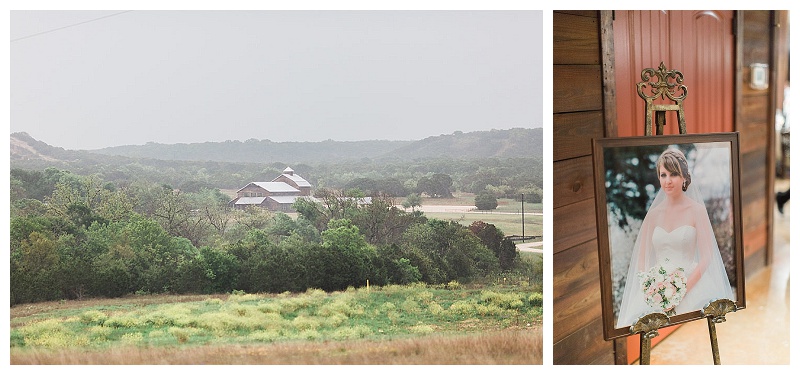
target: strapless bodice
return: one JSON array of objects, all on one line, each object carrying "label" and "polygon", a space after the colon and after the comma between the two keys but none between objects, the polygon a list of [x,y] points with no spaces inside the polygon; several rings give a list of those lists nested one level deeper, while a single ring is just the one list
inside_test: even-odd
[{"label": "strapless bodice", "polygon": [[658,226],[655,227],[652,237],[653,249],[659,262],[672,264],[676,267],[683,267],[685,268],[693,262],[695,257],[695,252],[696,230],[693,226],[685,225],[676,228],[669,232]]}]

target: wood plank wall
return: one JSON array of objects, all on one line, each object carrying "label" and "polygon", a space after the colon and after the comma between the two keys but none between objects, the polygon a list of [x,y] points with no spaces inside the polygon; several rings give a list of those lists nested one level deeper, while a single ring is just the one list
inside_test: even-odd
[{"label": "wood plank wall", "polygon": [[604,106],[606,99],[603,82],[603,55],[601,51],[601,19],[599,11],[555,11],[553,15],[553,125],[554,180],[553,187],[554,231],[559,234],[554,237],[553,262],[553,322],[553,364],[614,364],[613,342],[603,340],[597,245],[597,239],[592,164],[592,138],[602,138],[606,132]]},{"label": "wood plank wall", "polygon": [[[776,104],[776,66],[774,53],[779,49],[774,48],[773,11],[759,10],[755,11],[740,11],[739,16],[739,27],[741,35],[738,41],[741,55],[741,76],[737,77],[740,88],[738,92],[740,103],[736,130],[740,132],[742,215],[746,274],[750,274],[762,268],[771,261],[771,237],[767,234],[772,232],[772,220],[774,199],[773,191],[775,171],[775,161],[773,149],[775,141],[774,119]],[[770,90],[754,90],[749,86],[751,70],[750,65],[754,63],[765,63],[770,65]]]}]

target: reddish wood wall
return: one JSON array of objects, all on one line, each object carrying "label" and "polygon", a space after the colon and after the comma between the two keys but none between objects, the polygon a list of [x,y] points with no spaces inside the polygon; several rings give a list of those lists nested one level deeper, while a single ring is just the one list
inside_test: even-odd
[{"label": "reddish wood wall", "polygon": [[[734,60],[733,11],[615,11],[614,30],[614,43],[617,103],[617,118],[618,136],[644,136],[644,101],[637,95],[636,84],[641,81],[641,71],[646,68],[657,68],[662,61],[668,70],[674,69],[683,73],[688,92],[684,105],[688,133],[730,132],[734,130],[733,110],[734,94]],[[665,134],[678,134],[677,122],[674,113],[668,113]]]}]

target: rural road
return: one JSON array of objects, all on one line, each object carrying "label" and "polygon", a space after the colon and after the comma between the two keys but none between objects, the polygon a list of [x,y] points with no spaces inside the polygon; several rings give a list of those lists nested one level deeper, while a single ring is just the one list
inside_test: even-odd
[{"label": "rural road", "polygon": [[542,245],[543,247],[543,242],[529,242],[525,243],[520,243],[516,245],[516,246],[519,251],[530,252],[534,252],[541,253],[543,252]]},{"label": "rural road", "polygon": [[[454,205],[450,206],[442,205],[424,205],[414,208],[418,211],[433,213],[460,213],[475,212],[491,214],[502,214],[519,215],[519,212],[506,212],[484,211],[477,211],[476,206],[458,206]],[[540,212],[525,212],[526,215],[534,215],[541,216],[544,214]],[[402,205],[398,205],[397,208],[403,209]]]},{"label": "rural road", "polygon": [[[506,214],[519,215],[519,213],[485,211],[476,211],[476,206],[438,205],[424,205],[419,207],[416,209],[423,212],[436,213],[456,213],[477,212],[493,214]],[[519,251],[528,252],[533,252],[542,253],[543,242],[534,242],[520,243],[516,245]],[[540,212],[525,213],[527,214],[541,216],[544,214]],[[397,207],[403,209],[401,205]]]}]

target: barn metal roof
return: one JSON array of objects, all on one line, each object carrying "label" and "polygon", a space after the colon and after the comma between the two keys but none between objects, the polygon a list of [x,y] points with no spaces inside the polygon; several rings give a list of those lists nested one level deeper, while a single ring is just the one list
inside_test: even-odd
[{"label": "barn metal roof", "polygon": [[234,204],[237,205],[258,205],[262,204],[266,197],[242,197],[237,200]]},{"label": "barn metal roof", "polygon": [[[311,185],[308,181],[301,177],[295,174],[289,174],[285,173],[281,175],[290,179],[295,182],[298,186],[303,187],[311,187]],[[273,180],[273,181],[277,180],[280,176]]]},{"label": "barn metal roof", "polygon": [[299,190],[284,182],[251,182],[251,183],[239,190],[239,192],[251,184],[256,185],[268,191],[274,193],[283,193],[290,192],[299,193]]},{"label": "barn metal roof", "polygon": [[300,198],[297,196],[269,196],[271,197],[266,197],[278,203],[283,204],[292,204],[297,200],[295,199]]}]

